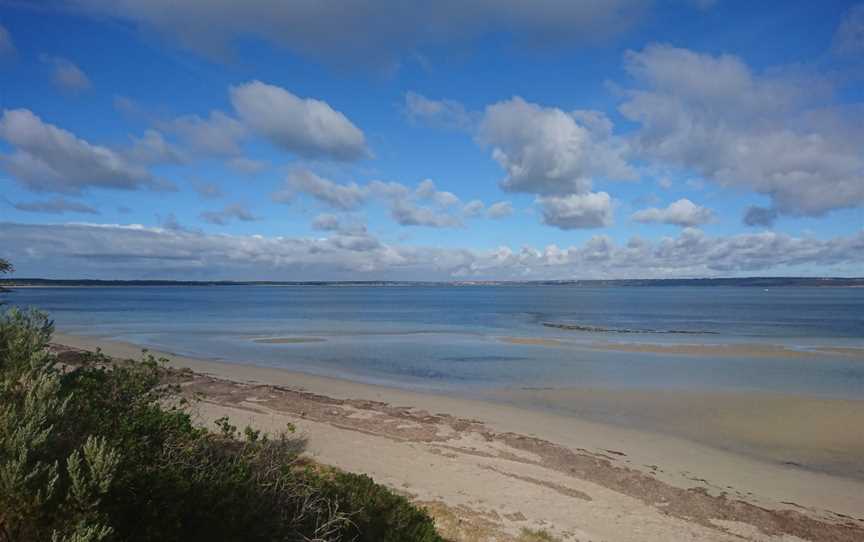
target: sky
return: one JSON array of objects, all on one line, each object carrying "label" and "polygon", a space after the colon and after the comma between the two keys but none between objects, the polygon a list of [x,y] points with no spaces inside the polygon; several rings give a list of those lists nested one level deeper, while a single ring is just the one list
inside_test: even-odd
[{"label": "sky", "polygon": [[697,0],[442,0],[438,2],[342,0],[0,0],[0,256],[14,262],[17,277],[220,280],[508,280],[738,276],[864,276],[864,4],[852,2]]}]

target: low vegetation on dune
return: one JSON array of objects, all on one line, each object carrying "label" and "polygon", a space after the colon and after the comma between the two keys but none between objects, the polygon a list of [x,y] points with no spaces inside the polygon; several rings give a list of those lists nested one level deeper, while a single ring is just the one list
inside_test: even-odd
[{"label": "low vegetation on dune", "polygon": [[148,357],[136,363],[119,363],[98,354],[80,357],[74,364],[60,362],[47,348],[54,327],[44,314],[11,310],[0,317],[0,542],[194,541],[198,540],[436,542],[441,540],[428,513],[365,476],[324,468],[301,457],[304,441],[287,428],[283,434],[268,437],[248,428],[241,432],[226,419],[219,420],[215,432],[194,425],[185,401],[158,360]]}]

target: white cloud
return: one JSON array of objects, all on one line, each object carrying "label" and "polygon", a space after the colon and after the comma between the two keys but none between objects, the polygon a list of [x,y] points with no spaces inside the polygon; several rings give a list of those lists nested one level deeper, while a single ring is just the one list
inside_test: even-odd
[{"label": "white cloud", "polygon": [[[282,203],[292,203],[302,193],[332,209],[342,211],[355,210],[370,201],[382,201],[389,209],[391,218],[398,224],[404,226],[419,226],[437,228],[450,228],[461,227],[464,219],[478,216],[485,207],[482,201],[476,200],[464,205],[454,193],[439,190],[432,179],[425,179],[412,189],[400,183],[375,180],[363,186],[354,183],[340,184],[320,176],[306,169],[294,168],[279,190],[272,195],[273,200]],[[492,213],[496,219],[507,216],[509,202],[501,202]],[[321,215],[330,220],[331,215]]]},{"label": "white cloud", "polygon": [[409,119],[416,122],[422,122],[445,128],[452,128],[460,130],[473,130],[476,123],[476,115],[470,112],[458,101],[445,99],[439,100],[433,100],[414,92],[408,91],[405,96],[404,112]]},{"label": "white cloud", "polygon": [[632,215],[632,219],[638,222],[649,223],[662,223],[686,227],[692,227],[701,225],[710,222],[714,217],[714,212],[705,207],[697,205],[688,199],[682,198],[670,204],[665,208],[651,208],[638,211]]},{"label": "white cloud", "polygon": [[0,227],[0,245],[22,274],[68,278],[68,269],[76,269],[81,276],[108,278],[171,278],[319,280],[357,279],[359,275],[371,279],[447,280],[456,278],[511,279],[670,277],[750,275],[756,272],[799,274],[816,266],[823,273],[834,266],[853,267],[864,263],[864,231],[828,239],[796,237],[770,232],[711,238],[697,229],[683,229],[678,236],[649,241],[635,238],[620,246],[602,234],[575,246],[513,249],[506,246],[488,250],[441,249],[384,244],[367,235],[350,235],[319,239],[280,237],[223,235],[137,226],[71,224],[49,225],[2,223]]},{"label": "white cloud", "polygon": [[73,213],[97,215],[100,214],[98,210],[86,204],[59,197],[57,197],[43,201],[20,202],[12,204],[15,209],[26,212],[50,214],[58,214]]},{"label": "white cloud", "polygon": [[[404,226],[420,226],[436,228],[454,228],[463,226],[462,215],[468,217],[477,211],[478,204],[482,210],[482,202],[472,203],[463,207],[461,200],[451,192],[438,190],[434,182],[430,179],[425,179],[413,190],[399,183],[391,182],[374,181],[368,185],[370,193],[388,201],[391,217],[398,224]],[[425,202],[432,203],[431,207],[421,206],[417,202]]]},{"label": "white cloud", "polygon": [[308,170],[300,168],[294,168],[289,174],[279,190],[272,195],[273,200],[280,203],[292,203],[300,193],[306,194],[318,201],[334,209],[347,210],[355,209],[365,202],[369,191],[353,182],[343,185],[324,178]]},{"label": "white cloud", "polygon": [[326,59],[342,66],[371,65],[391,67],[421,46],[468,41],[492,33],[504,32],[520,43],[541,44],[553,42],[582,43],[615,34],[628,27],[642,16],[650,3],[646,0],[538,0],[531,2],[516,0],[444,0],[426,5],[421,10],[400,0],[382,0],[374,2],[310,2],[303,0],[249,0],[242,2],[214,2],[210,0],[186,0],[179,4],[173,0],[74,0],[75,5],[97,16],[108,16],[146,25],[175,38],[185,46],[213,55],[224,56],[233,39],[251,37],[272,41],[299,53]]},{"label": "white cloud", "polygon": [[218,211],[208,211],[200,214],[200,218],[206,222],[216,225],[226,225],[235,220],[249,222],[258,220],[259,219],[244,206],[240,204],[231,204]]},{"label": "white cloud", "polygon": [[480,200],[475,199],[465,204],[462,210],[465,217],[472,218],[478,216],[482,213],[485,208],[485,204]]},{"label": "white cloud", "polygon": [[92,144],[65,130],[44,122],[37,116],[27,109],[5,110],[0,121],[0,136],[16,149],[12,154],[0,155],[3,168],[23,185],[32,191],[78,194],[91,187],[132,190],[142,188],[165,189],[173,187],[169,183],[155,179],[146,169],[129,161],[122,155],[108,148]]},{"label": "white cloud", "polygon": [[43,63],[50,64],[53,68],[53,80],[55,84],[63,90],[76,93],[90,89],[93,86],[86,74],[75,64],[71,61],[65,58],[46,55],[41,55],[40,59]]},{"label": "white cloud", "polygon": [[195,152],[206,155],[225,156],[236,156],[240,154],[240,143],[247,134],[246,128],[237,120],[218,110],[213,110],[206,119],[196,115],[185,115],[177,118],[170,122],[160,124],[164,129],[175,134]]},{"label": "white cloud", "polygon": [[256,160],[245,157],[237,157],[229,160],[227,164],[232,170],[248,175],[255,175],[264,171],[269,168],[270,164],[265,161]]},{"label": "white cloud", "polygon": [[337,231],[341,229],[341,224],[338,216],[330,213],[323,213],[316,216],[313,221],[312,224],[313,229],[324,231]]},{"label": "white cloud", "polygon": [[612,200],[608,193],[604,192],[582,194],[574,194],[566,196],[547,196],[541,197],[537,200],[541,207],[543,223],[565,230],[598,228],[611,226],[613,222]]},{"label": "white cloud", "polygon": [[501,201],[490,205],[487,211],[487,217],[494,219],[504,218],[510,216],[514,213],[514,210],[511,202],[507,201]]},{"label": "white cloud", "polygon": [[186,161],[184,154],[165,139],[161,133],[152,129],[148,129],[141,138],[132,137],[132,146],[125,153],[129,160],[137,163],[150,165],[157,164],[180,164]]},{"label": "white cloud", "polygon": [[438,210],[418,206],[406,200],[398,200],[393,203],[391,207],[391,217],[399,224],[403,226],[422,226],[436,228],[447,228],[458,227],[463,224],[459,218]]},{"label": "white cloud", "polygon": [[367,227],[363,221],[355,217],[348,215],[344,215],[340,216],[332,213],[321,213],[314,218],[311,225],[313,229],[320,231],[335,232],[339,235],[353,237],[361,237],[368,236]]},{"label": "white cloud", "polygon": [[545,195],[585,194],[591,190],[593,178],[619,180],[636,178],[636,173],[624,160],[625,147],[612,133],[612,124],[602,113],[590,111],[566,112],[556,108],[542,107],[517,97],[487,107],[479,129],[478,141],[493,148],[493,157],[508,173],[501,185],[504,190]]},{"label": "white cloud", "polygon": [[749,206],[746,210],[742,220],[745,225],[754,227],[758,226],[769,227],[773,226],[778,214],[776,210],[758,206]]},{"label": "white cloud", "polygon": [[276,146],[304,157],[315,158],[329,158],[339,160],[354,160],[370,156],[364,134],[344,114],[331,108],[326,102],[309,98],[303,99],[280,87],[255,81],[230,88],[231,101],[240,118],[254,132],[268,139]]},{"label": "white cloud", "polygon": [[439,191],[434,182],[430,179],[424,179],[418,186],[415,191],[416,196],[422,200],[428,200],[441,207],[448,207],[460,205],[461,201],[456,195],[448,191]]},{"label": "white cloud", "polygon": [[834,209],[860,206],[864,201],[864,157],[860,152],[864,137],[860,126],[864,120],[864,110],[845,107],[840,115],[836,106],[811,107],[828,95],[824,81],[787,74],[771,76],[754,74],[738,57],[727,55],[714,56],[663,45],[652,45],[639,52],[627,52],[625,67],[638,85],[625,91],[626,99],[619,109],[625,117],[641,125],[632,143],[643,156],[663,166],[675,166],[697,174],[720,185],[741,187],[769,196],[778,213],[817,216]]}]

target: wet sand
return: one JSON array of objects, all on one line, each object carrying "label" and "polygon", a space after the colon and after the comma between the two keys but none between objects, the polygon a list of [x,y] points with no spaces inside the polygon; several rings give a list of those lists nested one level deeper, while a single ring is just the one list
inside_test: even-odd
[{"label": "wet sand", "polygon": [[[204,398],[197,408],[201,424],[227,414],[238,426],[247,423],[273,432],[293,422],[309,437],[309,453],[319,461],[370,475],[428,507],[452,540],[516,540],[521,528],[546,529],[563,540],[665,541],[670,540],[864,540],[864,483],[853,478],[809,470],[752,455],[736,453],[651,429],[651,419],[626,427],[600,422],[596,412],[556,413],[552,408],[532,409],[491,402],[404,391],[274,369],[173,356],[172,366],[193,369],[182,386]],[[864,412],[856,402],[833,402],[781,396],[703,397],[647,392],[574,390],[502,390],[498,401],[544,401],[599,410],[621,408],[650,412],[649,418],[682,426],[687,431],[716,433],[720,438],[750,439],[770,449],[805,448],[809,440],[815,453],[825,447],[845,453],[862,444],[854,430],[864,426]],[[125,358],[140,357],[139,346],[57,334],[54,341],[77,348],[102,347],[105,354]]]},{"label": "wet sand", "polygon": [[603,423],[608,423],[680,437],[723,450],[745,454],[771,463],[795,466],[864,480],[864,401],[816,398],[760,392],[756,393],[616,390],[583,388],[541,389],[504,389],[491,392],[485,397],[520,406],[529,406]]},{"label": "wet sand", "polygon": [[811,358],[821,356],[839,356],[855,358],[864,361],[864,348],[844,347],[819,347],[807,349],[794,349],[779,345],[754,343],[746,344],[674,344],[584,341],[579,342],[553,338],[525,337],[508,337],[500,337],[501,341],[511,344],[558,347],[569,347],[592,350],[696,356],[761,358],[759,357],[784,358]]}]

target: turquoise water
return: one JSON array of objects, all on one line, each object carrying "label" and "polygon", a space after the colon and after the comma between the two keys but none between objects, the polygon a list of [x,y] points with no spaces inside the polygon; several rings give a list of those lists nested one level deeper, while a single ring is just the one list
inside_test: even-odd
[{"label": "turquoise water", "polygon": [[[274,286],[23,288],[0,296],[9,304],[38,307],[51,313],[59,331],[120,340],[186,355],[283,368],[409,388],[459,392],[502,387],[596,387],[741,391],[769,391],[864,399],[864,359],[816,354],[790,358],[689,356],[592,350],[589,345],[599,342],[669,343],[701,344],[770,343],[806,350],[818,346],[864,347],[864,289],[822,288],[634,287],[587,288],[545,285],[541,286],[434,286],[394,287]],[[504,337],[542,337],[563,341],[562,346],[515,345],[500,340]],[[294,344],[260,344],[252,339],[319,337],[325,341]],[[547,323],[587,326],[609,330],[588,332],[547,327]]]}]

